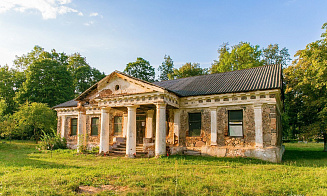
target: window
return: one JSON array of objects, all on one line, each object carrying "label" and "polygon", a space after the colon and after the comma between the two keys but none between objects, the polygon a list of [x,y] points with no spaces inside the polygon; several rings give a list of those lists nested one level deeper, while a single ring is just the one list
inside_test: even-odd
[{"label": "window", "polygon": [[228,112],[229,118],[228,116],[229,120],[229,136],[239,137],[243,137],[243,111],[241,110],[232,110]]},{"label": "window", "polygon": [[97,117],[93,118],[91,120],[91,135],[95,136],[98,135],[98,130],[99,118]]},{"label": "window", "polygon": [[71,121],[71,135],[74,136],[72,135],[77,135],[77,118],[72,118]]},{"label": "window", "polygon": [[120,116],[115,116],[114,119],[114,134],[115,136],[119,136],[122,135],[122,117]]},{"label": "window", "polygon": [[191,137],[196,136],[200,136],[201,134],[201,113],[189,113],[189,136]]}]

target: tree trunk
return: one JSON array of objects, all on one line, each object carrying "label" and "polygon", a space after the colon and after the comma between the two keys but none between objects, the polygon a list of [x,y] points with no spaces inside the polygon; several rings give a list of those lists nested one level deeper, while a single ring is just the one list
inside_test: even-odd
[{"label": "tree trunk", "polygon": [[34,135],[36,143],[37,145],[38,143],[38,137],[36,133],[36,129],[34,127]]},{"label": "tree trunk", "polygon": [[327,133],[323,133],[324,145],[324,152],[327,152]]}]

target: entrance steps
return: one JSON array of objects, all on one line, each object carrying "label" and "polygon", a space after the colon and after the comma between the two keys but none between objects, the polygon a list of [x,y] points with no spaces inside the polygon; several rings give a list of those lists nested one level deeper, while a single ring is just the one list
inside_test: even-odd
[{"label": "entrance steps", "polygon": [[[110,151],[110,153],[119,154],[126,154],[126,141],[122,141],[124,142],[119,142],[116,147],[113,147]],[[143,144],[137,144],[136,147],[136,154],[146,154],[148,153],[144,152],[143,148]]]}]

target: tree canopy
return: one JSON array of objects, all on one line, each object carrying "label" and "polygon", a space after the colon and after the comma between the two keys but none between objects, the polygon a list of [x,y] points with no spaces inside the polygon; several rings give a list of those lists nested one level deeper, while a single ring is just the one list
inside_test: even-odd
[{"label": "tree canopy", "polygon": [[288,122],[290,125],[289,129],[293,132],[300,134],[307,138],[310,135],[323,136],[325,143],[325,151],[327,151],[327,147],[326,143],[327,137],[327,123],[326,119],[327,113],[327,87],[326,89],[327,81],[327,39],[326,34],[327,30],[327,23],[325,23],[322,28],[326,30],[326,32],[322,34],[321,39],[308,44],[305,49],[297,51],[295,57],[297,57],[293,62],[291,66],[288,67],[284,70],[286,87],[286,95],[285,110],[288,117]]},{"label": "tree canopy", "polygon": [[280,64],[286,66],[286,65],[290,59],[288,51],[286,48],[279,49],[278,43],[273,45],[271,44],[266,48],[260,49],[259,45],[252,45],[248,42],[240,42],[239,44],[229,47],[227,43],[224,43],[218,50],[218,60],[215,60],[210,69],[210,73],[220,73],[224,72],[244,69],[266,65],[273,64]]},{"label": "tree canopy", "polygon": [[159,65],[158,70],[160,74],[159,75],[159,79],[160,81],[169,80],[171,76],[174,72],[174,66],[173,61],[169,55],[165,55],[164,58],[164,63],[163,61],[161,65]]},{"label": "tree canopy", "polygon": [[136,61],[128,63],[124,71],[127,74],[134,77],[150,82],[154,82],[155,80],[155,69],[151,66],[149,62],[144,59],[140,57],[138,57]]},{"label": "tree canopy", "polygon": [[168,78],[175,79],[189,77],[193,76],[204,75],[208,73],[207,69],[205,69],[201,68],[199,63],[190,63],[190,62],[183,65],[178,69],[174,69],[174,72],[168,76],[170,77]]}]

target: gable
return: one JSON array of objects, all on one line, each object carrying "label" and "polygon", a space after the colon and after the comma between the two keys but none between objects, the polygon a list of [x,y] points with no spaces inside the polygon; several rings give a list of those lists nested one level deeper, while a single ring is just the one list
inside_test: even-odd
[{"label": "gable", "polygon": [[102,81],[98,86],[98,97],[101,98],[118,96],[125,95],[137,94],[144,93],[154,92],[156,91],[152,88],[147,87],[144,85],[137,84],[122,78],[118,76],[115,76],[106,81]]},{"label": "gable", "polygon": [[83,101],[81,100],[88,101],[97,98],[105,98],[112,97],[129,95],[146,93],[155,92],[165,92],[167,91],[163,88],[154,84],[132,77],[119,71],[115,71],[98,82],[85,91],[74,100],[79,101]]}]

